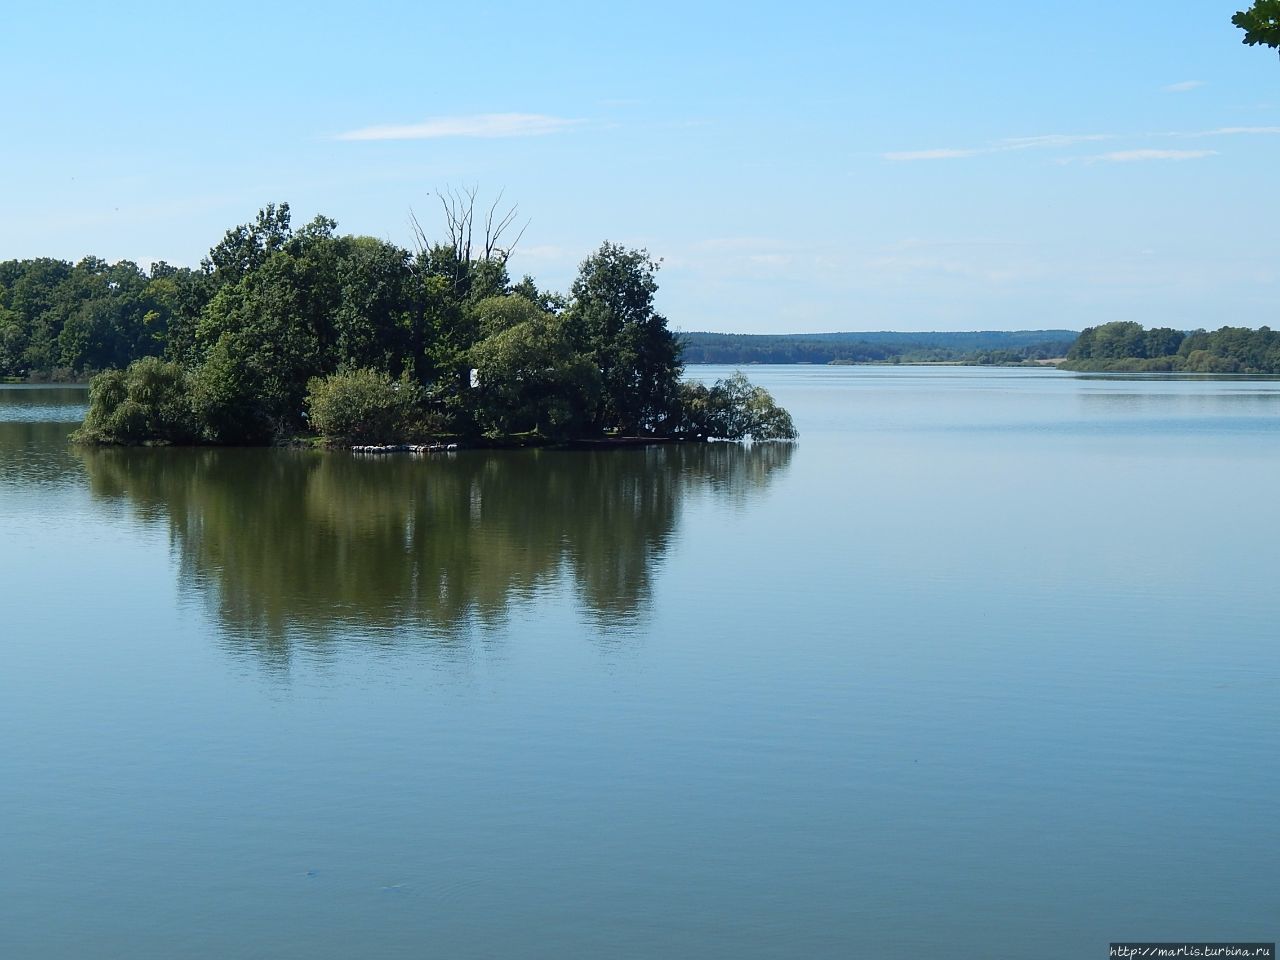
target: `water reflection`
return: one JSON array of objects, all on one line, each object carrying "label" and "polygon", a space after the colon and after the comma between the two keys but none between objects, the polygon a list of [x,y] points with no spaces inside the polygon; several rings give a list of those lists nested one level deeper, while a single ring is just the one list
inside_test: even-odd
[{"label": "water reflection", "polygon": [[87,387],[75,386],[56,386],[2,385],[0,389],[0,422],[15,421],[31,422],[36,421],[76,423],[81,421],[87,408],[88,392]]},{"label": "water reflection", "polygon": [[87,405],[87,389],[74,387],[59,388],[6,385],[0,388],[0,488],[22,487],[27,493],[41,486],[60,485],[79,480],[82,476],[80,464],[67,445],[66,435],[83,418]]},{"label": "water reflection", "polygon": [[1078,422],[1081,427],[1095,430],[1104,422],[1109,432],[1160,436],[1179,435],[1201,438],[1216,438],[1243,433],[1258,434],[1280,432],[1280,385],[1273,383],[1268,387],[1257,382],[1233,381],[1204,382],[1199,389],[1171,381],[1167,382],[1149,382],[1137,389],[1133,384],[1116,381],[1103,385],[1093,383],[1078,394],[1081,413]]},{"label": "water reflection", "polygon": [[144,521],[167,524],[180,564],[183,589],[209,602],[231,641],[270,662],[286,663],[294,645],[347,637],[393,642],[424,632],[442,642],[457,642],[474,626],[501,623],[516,604],[562,582],[570,585],[581,611],[607,631],[644,615],[655,570],[676,528],[683,500],[700,494],[743,503],[785,469],[793,453],[790,445],[722,445],[674,446],[611,452],[474,452],[418,460],[402,456],[374,459],[331,453],[267,450],[81,450],[94,497],[127,502]]},{"label": "water reflection", "polygon": [[1090,389],[1079,393],[1082,408],[1087,414],[1116,412],[1160,415],[1177,414],[1203,415],[1207,416],[1236,415],[1274,416],[1280,409],[1280,390],[1223,390],[1221,384],[1214,384],[1211,388],[1201,392],[1178,391],[1109,389],[1102,390]]}]

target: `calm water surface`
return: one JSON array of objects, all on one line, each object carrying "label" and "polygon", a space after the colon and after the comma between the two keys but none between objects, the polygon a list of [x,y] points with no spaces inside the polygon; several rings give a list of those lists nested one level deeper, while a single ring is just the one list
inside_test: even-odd
[{"label": "calm water surface", "polygon": [[801,444],[589,453],[467,453],[423,459],[261,450],[78,451],[64,441],[83,411],[84,391],[0,387],[0,956],[53,958],[640,957],[1104,956],[1109,940],[1274,940],[1280,937],[1280,815],[1280,549],[1280,382],[1079,378],[1056,371],[789,367],[751,370],[796,416]]}]

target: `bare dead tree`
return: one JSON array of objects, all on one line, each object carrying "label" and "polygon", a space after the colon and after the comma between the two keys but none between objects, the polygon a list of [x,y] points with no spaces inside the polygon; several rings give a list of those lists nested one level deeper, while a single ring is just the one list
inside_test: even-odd
[{"label": "bare dead tree", "polygon": [[484,255],[486,260],[497,260],[505,265],[531,221],[527,220],[519,230],[512,242],[506,247],[499,246],[503,234],[512,226],[518,215],[518,205],[512,205],[504,214],[497,214],[505,192],[503,188],[490,207],[486,217],[484,240]]},{"label": "bare dead tree", "polygon": [[429,243],[427,237],[415,212],[411,207],[409,211],[409,219],[414,239],[415,254],[418,260],[422,260],[429,249]]},{"label": "bare dead tree", "polygon": [[[510,243],[504,245],[503,239],[518,218],[518,204],[500,213],[504,191],[500,192],[484,214],[482,245],[477,259],[474,236],[477,225],[477,208],[478,186],[460,188],[450,187],[436,194],[443,213],[447,247],[451,249],[454,268],[454,285],[456,290],[467,275],[476,259],[495,262],[504,266],[532,220],[527,220]],[[420,261],[434,245],[411,208],[409,216]]]},{"label": "bare dead tree", "polygon": [[475,215],[475,203],[478,190],[476,186],[461,189],[450,187],[444,192],[437,194],[444,214],[446,231],[457,261],[469,265],[472,261],[472,238]]}]

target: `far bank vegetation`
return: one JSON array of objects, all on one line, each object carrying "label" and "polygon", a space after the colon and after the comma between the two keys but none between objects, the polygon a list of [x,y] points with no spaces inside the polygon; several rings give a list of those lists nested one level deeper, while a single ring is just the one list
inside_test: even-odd
[{"label": "far bank vegetation", "polygon": [[1068,352],[1066,361],[1060,365],[1062,369],[1082,371],[1175,372],[1215,374],[1280,374],[1280,334],[1266,326],[1256,329],[1225,326],[1215,331],[1198,330],[1188,333],[1169,328],[1145,328],[1137,322],[1113,322],[1084,330]]}]

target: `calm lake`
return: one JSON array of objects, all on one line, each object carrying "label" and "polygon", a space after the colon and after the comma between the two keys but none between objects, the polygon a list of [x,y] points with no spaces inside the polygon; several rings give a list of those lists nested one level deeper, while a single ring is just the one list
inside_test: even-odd
[{"label": "calm lake", "polygon": [[667,447],[611,452],[516,452],[384,457],[274,450],[79,450],[65,443],[87,401],[84,390],[0,387],[0,956],[17,958],[948,957],[1105,958],[1109,940],[1275,940],[1280,934],[1280,545],[1280,381],[1089,378],[1048,370],[924,367],[758,367],[747,371],[791,410],[802,436],[797,445]]}]

